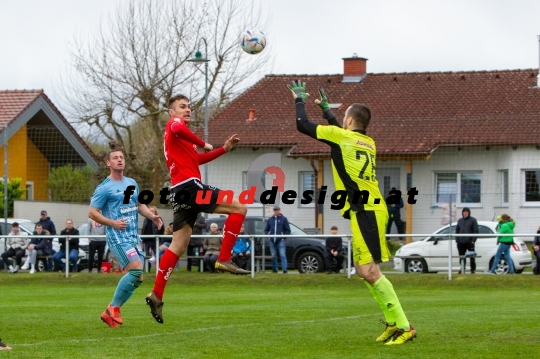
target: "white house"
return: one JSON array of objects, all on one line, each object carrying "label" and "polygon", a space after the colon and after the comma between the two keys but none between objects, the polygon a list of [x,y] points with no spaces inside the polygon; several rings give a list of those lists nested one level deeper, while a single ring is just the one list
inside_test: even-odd
[{"label": "white house", "polygon": [[[473,216],[480,220],[493,220],[498,214],[507,213],[517,221],[516,233],[535,233],[540,224],[540,90],[536,83],[538,69],[494,71],[419,73],[392,73],[374,74],[366,72],[366,58],[353,57],[344,59],[344,75],[268,75],[233,101],[210,120],[210,144],[219,145],[235,132],[242,139],[239,148],[209,164],[209,183],[239,193],[246,188],[246,170],[256,158],[267,153],[281,154],[281,168],[285,176],[284,190],[293,190],[299,193],[325,185],[327,196],[321,212],[316,204],[302,205],[298,200],[289,205],[281,203],[282,211],[292,222],[303,228],[317,227],[328,233],[331,225],[337,225],[342,232],[349,232],[349,222],[341,218],[339,211],[330,209],[330,195],[334,192],[329,147],[296,131],[294,102],[286,85],[297,79],[307,83],[307,89],[312,95],[306,107],[311,120],[324,125],[320,109],[313,103],[320,85],[326,90],[336,117],[340,122],[349,103],[366,103],[372,109],[372,121],[367,132],[377,143],[377,177],[382,195],[386,196],[392,187],[400,188],[406,203],[408,188],[416,187],[416,203],[402,208],[402,219],[407,221],[407,233],[430,233],[441,226],[443,210],[453,196],[459,218],[463,207],[470,207]],[[250,208],[250,214],[262,215],[263,209]],[[265,181],[268,189],[274,176],[267,173]]]}]

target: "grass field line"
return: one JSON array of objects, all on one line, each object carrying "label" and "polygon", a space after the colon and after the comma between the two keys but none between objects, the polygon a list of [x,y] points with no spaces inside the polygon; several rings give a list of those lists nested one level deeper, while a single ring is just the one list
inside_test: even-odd
[{"label": "grass field line", "polygon": [[[110,336],[97,338],[51,340],[31,343],[12,343],[11,346],[26,347],[37,346],[39,345],[61,343],[65,345],[67,343],[78,343],[111,340],[140,339],[162,336],[166,336],[178,334],[182,334],[196,332],[203,332],[208,331],[255,326],[261,326],[260,321],[255,323],[249,323],[234,325],[215,326],[209,327],[186,329],[170,332],[165,332],[131,336],[113,337]],[[365,317],[380,316],[382,313],[371,313],[373,314],[357,315],[353,316],[339,317],[320,319],[302,320],[273,323],[277,325],[292,325],[308,323],[312,323],[332,321],[353,319],[357,319]]]},{"label": "grass field line", "polygon": [[[111,337],[111,336],[96,338],[74,339],[49,340],[31,343],[12,343],[12,346],[25,347],[30,347],[48,344],[84,343],[107,340],[124,340],[128,338],[133,339],[142,339],[154,337],[165,336],[197,332],[203,332],[217,330],[249,327],[256,326],[261,326],[260,322],[230,325],[215,326],[198,328],[186,329],[170,332],[164,332],[130,336],[123,336]],[[309,323],[318,323],[345,320],[357,319],[369,317],[381,317],[383,313],[375,312],[374,313],[350,316],[316,319],[276,322],[272,323],[277,326],[288,325],[293,325]],[[506,309],[498,308],[497,312],[525,312],[530,309],[520,309],[512,308]],[[406,314],[413,314],[433,312],[433,310],[406,310]],[[463,308],[450,309],[446,308],[445,311],[458,312],[462,313],[467,310]],[[469,308],[476,313],[483,312],[477,308]],[[493,309],[486,309],[485,313],[492,313]],[[265,322],[264,324],[267,326],[271,323]]]}]

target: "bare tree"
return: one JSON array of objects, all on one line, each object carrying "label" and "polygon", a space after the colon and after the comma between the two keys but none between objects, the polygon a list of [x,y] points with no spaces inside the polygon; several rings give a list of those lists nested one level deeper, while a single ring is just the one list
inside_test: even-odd
[{"label": "bare tree", "polygon": [[242,29],[254,25],[266,27],[269,19],[262,19],[262,9],[248,0],[171,0],[165,1],[133,0],[119,5],[115,14],[100,24],[98,31],[89,40],[78,36],[70,46],[72,66],[60,82],[63,95],[62,108],[88,138],[120,142],[129,154],[127,170],[133,172],[146,185],[164,183],[167,179],[167,172],[162,156],[162,140],[163,126],[167,119],[166,106],[168,99],[175,93],[182,93],[191,98],[195,121],[194,126],[200,125],[203,117],[200,109],[204,103],[204,73],[189,60],[198,49],[200,40],[203,36],[208,42],[209,74],[209,101],[214,109],[219,109],[234,97],[245,83],[246,75],[268,67],[270,58],[267,51],[258,57],[244,54],[237,42]]}]

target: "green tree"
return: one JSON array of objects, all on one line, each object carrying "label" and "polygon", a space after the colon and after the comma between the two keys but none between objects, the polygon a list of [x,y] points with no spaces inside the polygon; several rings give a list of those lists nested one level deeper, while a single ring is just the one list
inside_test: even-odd
[{"label": "green tree", "polygon": [[52,200],[56,201],[75,202],[89,202],[91,196],[94,190],[93,169],[88,166],[74,168],[70,165],[65,165],[65,166],[54,168],[51,172],[47,184],[51,194]]},{"label": "green tree", "polygon": [[[27,190],[20,188],[22,182],[21,178],[16,177],[8,181],[8,217],[13,217],[14,207],[13,201],[17,199],[21,199],[23,195]],[[4,185],[2,182],[0,185],[0,212],[3,217],[4,214]]]}]

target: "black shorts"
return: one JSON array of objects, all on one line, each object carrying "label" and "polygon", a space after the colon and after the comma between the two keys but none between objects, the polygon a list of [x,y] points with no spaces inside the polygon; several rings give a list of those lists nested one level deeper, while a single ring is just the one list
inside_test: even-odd
[{"label": "black shorts", "polygon": [[[215,187],[203,184],[199,181],[194,179],[171,189],[170,200],[174,211],[173,230],[174,232],[180,229],[187,223],[192,229],[199,213],[213,213],[217,206],[218,206],[217,201],[220,190]],[[203,198],[206,199],[207,191],[211,191],[210,200],[208,204],[197,204],[196,199],[197,191],[203,191]]]}]

